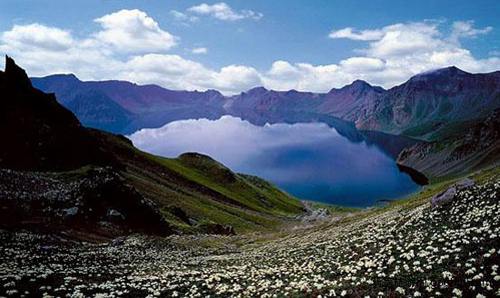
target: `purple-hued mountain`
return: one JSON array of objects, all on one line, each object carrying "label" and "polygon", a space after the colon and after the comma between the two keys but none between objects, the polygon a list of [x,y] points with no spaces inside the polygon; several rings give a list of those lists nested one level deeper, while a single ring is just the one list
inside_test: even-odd
[{"label": "purple-hued mountain", "polygon": [[361,117],[365,116],[367,112],[374,109],[374,105],[379,97],[385,90],[380,87],[375,87],[362,80],[357,80],[352,83],[340,89],[333,89],[325,95],[323,101],[317,110],[317,112],[341,118],[345,120],[354,122]]},{"label": "purple-hued mountain", "polygon": [[[336,128],[339,133],[353,141],[367,140],[383,147],[385,151],[396,158],[402,144],[410,144],[407,138],[396,141],[381,133],[411,137],[430,142],[438,141],[451,151],[460,144],[454,141],[465,138],[470,125],[476,125],[484,121],[491,111],[500,108],[500,71],[482,74],[471,74],[452,66],[419,74],[400,85],[386,90],[363,81],[358,80],[339,89],[333,89],[327,93],[300,92],[295,90],[285,91],[269,90],[263,87],[257,87],[237,95],[225,96],[213,89],[203,92],[170,90],[154,85],[138,85],[123,81],[84,82],[71,75],[56,75],[40,78],[32,78],[33,86],[47,92],[54,92],[61,103],[76,114],[79,120],[85,125],[113,132],[128,134],[140,129],[159,127],[176,120],[201,118],[216,119],[224,115],[240,117],[258,125],[281,122],[290,123],[320,121]],[[417,168],[425,169],[426,160],[420,161]],[[415,161],[411,156],[407,156],[400,162]],[[412,153],[421,156],[422,152],[416,149]],[[377,131],[378,133],[368,133],[363,131]],[[430,146],[416,146],[421,149]],[[444,156],[445,161],[450,157]]]},{"label": "purple-hued mountain", "polygon": [[55,93],[60,103],[72,111],[84,125],[117,133],[130,133],[145,127],[158,127],[169,122],[181,119],[207,117],[212,118],[222,113],[222,107],[226,99],[219,91],[209,90],[204,92],[192,91],[177,91],[166,89],[156,85],[139,85],[124,81],[94,81],[84,82],[79,80],[75,75],[53,75],[41,78],[31,78],[32,82],[35,87],[46,92]]},{"label": "purple-hued mountain", "polygon": [[453,122],[486,117],[489,112],[500,106],[500,71],[484,74],[473,74],[465,72],[455,67],[449,67],[416,75],[403,84],[392,88],[381,94],[367,113],[356,119],[357,128],[362,128],[397,133],[405,132],[410,135],[425,137],[425,134],[449,123]]},{"label": "purple-hued mountain", "polygon": [[454,67],[449,67],[416,75],[404,83],[388,90],[357,80],[341,89],[333,89],[327,93],[300,92],[295,90],[285,91],[276,91],[258,87],[237,95],[227,97],[212,89],[204,92],[170,90],[154,85],[138,85],[123,81],[82,82],[73,75],[56,75],[32,79],[34,86],[46,92],[54,92],[60,102],[74,112],[84,124],[114,132],[129,133],[144,127],[157,127],[176,120],[191,118],[216,118],[226,114],[238,116],[245,114],[259,114],[266,119],[266,114],[306,113],[336,117],[346,121],[355,123],[358,129],[383,131],[398,134],[403,133],[414,136],[425,138],[427,133],[452,122],[484,117],[492,110],[500,106],[500,71],[484,74],[471,74]]}]

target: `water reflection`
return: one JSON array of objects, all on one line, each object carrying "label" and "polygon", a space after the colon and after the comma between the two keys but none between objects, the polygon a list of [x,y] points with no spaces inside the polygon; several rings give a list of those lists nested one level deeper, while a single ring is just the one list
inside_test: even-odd
[{"label": "water reflection", "polygon": [[258,126],[231,116],[224,116],[217,120],[204,119],[175,121],[156,129],[143,129],[130,136],[134,144],[142,150],[167,157],[175,157],[184,152],[197,152],[209,155],[235,171],[258,175],[278,185],[290,193],[302,199],[312,200],[352,206],[368,206],[383,198],[395,198],[417,189],[417,185],[405,174],[400,173],[393,160],[374,146],[370,146],[363,142],[354,143],[339,135],[336,130],[323,123],[273,124]]}]

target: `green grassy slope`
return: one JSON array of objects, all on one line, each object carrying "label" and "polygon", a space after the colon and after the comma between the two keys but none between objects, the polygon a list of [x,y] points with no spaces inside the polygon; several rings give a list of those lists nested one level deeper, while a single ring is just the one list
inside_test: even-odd
[{"label": "green grassy slope", "polygon": [[439,123],[425,123],[410,130],[405,131],[405,134],[416,136],[430,142],[425,142],[413,146],[402,151],[398,158],[398,162],[407,166],[414,168],[423,173],[432,180],[443,180],[454,176],[467,174],[483,168],[498,165],[500,158],[500,124],[498,117],[500,111],[498,109],[490,112],[487,116],[480,118],[453,122],[445,124]]},{"label": "green grassy slope", "polygon": [[[208,223],[215,223],[232,226],[237,233],[246,231],[267,229],[279,225],[305,210],[302,203],[269,183],[257,177],[234,173],[226,167],[209,157],[204,155],[193,153],[184,154],[175,159],[165,158],[145,153],[134,147],[128,140],[123,137],[93,130],[92,131],[102,142],[104,147],[115,155],[122,166],[121,172],[129,184],[133,185],[142,195],[153,200],[161,208],[166,220],[176,228],[186,232],[195,232]],[[187,223],[185,217],[178,213],[179,208],[192,220]]]}]

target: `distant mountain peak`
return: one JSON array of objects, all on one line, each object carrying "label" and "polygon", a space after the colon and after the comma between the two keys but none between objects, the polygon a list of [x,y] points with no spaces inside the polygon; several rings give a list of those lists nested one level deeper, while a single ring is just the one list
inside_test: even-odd
[{"label": "distant mountain peak", "polygon": [[449,66],[447,67],[429,70],[418,74],[411,78],[410,80],[414,78],[418,78],[434,76],[443,76],[452,77],[456,76],[469,75],[470,73],[464,71],[455,66]]},{"label": "distant mountain peak", "polygon": [[48,77],[57,78],[61,78],[69,80],[77,81],[81,81],[80,80],[75,74],[71,73],[66,73],[68,74],[56,74],[48,76]]},{"label": "distant mountain peak", "polygon": [[262,86],[258,86],[258,87],[251,88],[251,89],[246,92],[249,94],[264,93],[269,91],[269,90]]},{"label": "distant mountain peak", "polygon": [[361,92],[369,90],[371,90],[379,93],[385,91],[382,87],[376,86],[374,86],[363,80],[359,79],[355,80],[351,83],[351,84],[343,86],[343,87],[339,89],[333,88],[330,92],[330,93],[335,92],[342,91]]},{"label": "distant mountain peak", "polygon": [[355,86],[370,86],[371,88],[371,85],[367,82],[363,80],[359,79],[357,79],[353,81],[350,85]]}]

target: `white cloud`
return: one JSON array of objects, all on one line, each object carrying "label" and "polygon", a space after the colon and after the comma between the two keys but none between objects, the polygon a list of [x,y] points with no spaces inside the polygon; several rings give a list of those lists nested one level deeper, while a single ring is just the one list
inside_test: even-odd
[{"label": "white cloud", "polygon": [[215,18],[220,20],[229,21],[233,21],[245,19],[251,19],[258,20],[263,17],[263,13],[256,12],[249,10],[234,11],[230,6],[223,2],[222,2],[211,5],[205,3],[195,6],[188,8],[187,12],[190,12],[202,15],[210,15]]},{"label": "white cloud", "polygon": [[[103,29],[83,38],[76,38],[70,31],[40,24],[16,25],[10,30],[0,33],[0,53],[12,55],[33,77],[57,73],[74,73],[83,80],[121,79],[143,84],[152,83],[171,89],[201,90],[216,89],[226,94],[238,93],[260,85],[270,89],[285,90],[294,89],[303,91],[326,92],[333,87],[340,87],[358,78],[387,88],[403,82],[411,76],[423,71],[453,65],[470,72],[486,72],[500,69],[500,59],[494,50],[488,58],[478,59],[458,41],[463,38],[472,38],[490,32],[489,27],[478,29],[474,27],[472,22],[456,22],[451,25],[451,34],[445,35],[440,23],[430,22],[395,24],[372,30],[369,35],[364,31],[350,31],[367,39],[365,48],[356,50],[353,56],[335,63],[316,65],[277,60],[267,70],[259,71],[249,66],[232,64],[217,69],[209,68],[198,62],[161,51],[173,47],[171,35],[162,30],[155,21],[142,12],[134,10],[114,13],[98,19]],[[201,54],[205,52],[204,48],[192,48],[191,52]],[[374,32],[382,32],[376,40]],[[127,19],[126,25],[120,23]]]},{"label": "white cloud", "polygon": [[346,28],[338,30],[336,30],[330,31],[329,38],[335,39],[344,38],[363,41],[378,40],[383,36],[383,32],[379,30],[364,30],[357,32],[354,31],[356,30],[350,27]]},{"label": "white cloud", "polygon": [[68,49],[73,45],[74,41],[69,31],[59,29],[52,27],[47,27],[36,23],[24,26],[14,25],[12,29],[1,34],[1,39],[3,43],[9,45],[9,47],[18,48],[26,50],[32,50],[36,49],[54,51],[63,51]]},{"label": "white cloud", "polygon": [[[116,61],[111,57],[111,53],[102,46],[98,46],[98,42],[90,39],[82,40],[76,40],[69,31],[34,23],[27,25],[15,25],[11,30],[3,32],[0,36],[0,52],[11,55],[26,69],[30,75],[45,75],[55,73],[64,73],[77,72],[88,78],[93,78],[92,74],[99,70],[99,75],[104,76],[111,73],[116,65]],[[106,66],[101,69],[100,66]]]},{"label": "white cloud", "polygon": [[292,89],[304,91],[318,91],[322,92],[327,91],[337,84],[348,83],[348,81],[339,76],[339,66],[334,64],[314,66],[307,63],[298,63],[292,64],[285,61],[275,61],[271,68],[263,77],[263,81],[268,88],[279,90],[287,90]]},{"label": "white cloud", "polygon": [[227,94],[233,94],[250,88],[262,84],[259,73],[253,68],[245,66],[231,65],[222,68],[218,71],[209,69],[205,67],[200,63],[185,59],[177,55],[153,54],[149,54],[141,56],[137,56],[124,63],[115,78],[127,80],[139,83],[154,83],[159,84],[167,88],[176,89],[199,90],[216,89]]},{"label": "white cloud", "polygon": [[173,10],[169,13],[177,20],[187,22],[193,22],[191,23],[197,22],[201,19],[200,18],[196,16],[192,16],[185,13],[174,10]]},{"label": "white cloud", "polygon": [[451,33],[447,36],[439,29],[444,23],[435,21],[426,21],[422,22],[399,23],[372,30],[356,30],[349,27],[330,33],[329,38],[343,38],[367,41],[368,47],[355,50],[362,56],[352,57],[340,62],[339,72],[343,72],[348,77],[356,76],[387,88],[403,82],[411,76],[423,71],[453,65],[470,72],[486,72],[500,69],[500,59],[493,57],[482,59],[476,59],[470,51],[461,46],[459,40],[465,38],[473,38],[491,32],[491,27],[476,29],[473,21],[461,22],[454,22],[451,27]]},{"label": "white cloud", "polygon": [[116,50],[126,52],[162,51],[167,50],[176,45],[178,38],[172,35],[168,32],[161,29],[156,21],[143,12],[135,9],[133,10],[123,10],[103,16],[94,20],[102,26],[103,30],[99,31],[95,36],[98,41],[112,45]]},{"label": "white cloud", "polygon": [[341,61],[340,64],[343,68],[344,71],[355,71],[359,72],[370,71],[379,71],[384,69],[385,65],[384,61],[376,58],[360,57],[353,57]]},{"label": "white cloud", "polygon": [[204,47],[197,47],[199,48],[194,48],[190,51],[194,54],[206,54],[208,53],[208,49]]},{"label": "white cloud", "polygon": [[457,21],[452,24],[452,28],[451,39],[455,41],[458,41],[458,39],[463,38],[475,38],[480,35],[484,35],[490,33],[493,29],[493,28],[489,26],[481,29],[474,28],[474,21],[470,20],[471,21]]}]

